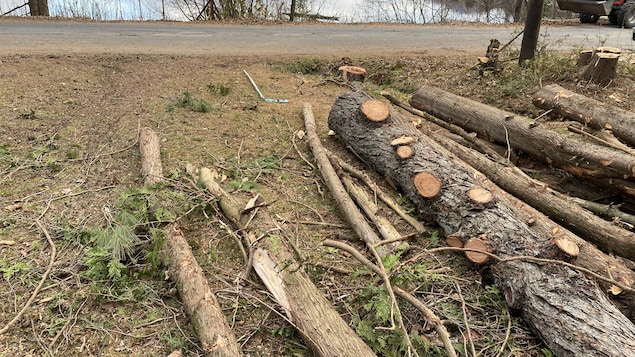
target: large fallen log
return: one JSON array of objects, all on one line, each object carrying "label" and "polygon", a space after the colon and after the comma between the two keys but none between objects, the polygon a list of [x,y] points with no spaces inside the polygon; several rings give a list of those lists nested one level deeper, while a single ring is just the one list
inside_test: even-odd
[{"label": "large fallen log", "polygon": [[[574,234],[569,233],[564,226],[576,231],[580,229],[590,232],[601,245],[609,244],[616,240],[630,247],[631,255],[634,251],[635,240],[632,233],[619,228],[610,223],[571,203],[549,189],[528,181],[524,176],[516,174],[514,170],[491,161],[481,154],[457,143],[438,132],[430,132],[430,136],[445,148],[482,173],[497,185],[491,184],[484,180],[484,187],[497,195],[501,199],[505,199],[510,207],[513,207],[515,216],[525,222],[530,222],[533,230],[544,236],[552,235],[553,230],[558,230],[557,234],[564,235],[579,247],[579,253],[575,260],[575,264],[631,288],[635,288],[635,271],[628,268],[620,258],[602,252],[594,245]],[[604,291],[619,292],[612,297],[621,311],[631,320],[635,320],[635,293],[623,293],[621,287],[605,282],[597,282]],[[622,251],[614,248],[610,250],[620,253]],[[544,212],[554,220],[550,219],[540,212]],[[554,221],[563,222],[562,227]],[[605,236],[610,237],[607,242]]]},{"label": "large fallen log", "polygon": [[568,90],[556,84],[552,84],[543,87],[533,95],[533,103],[538,107],[544,109],[550,109],[568,119],[574,120],[596,129],[602,129],[611,131],[616,137],[635,147],[635,113],[627,111],[615,106],[611,106],[604,103]]},{"label": "large fallen log", "polygon": [[409,103],[414,107],[427,112],[445,121],[456,124],[469,131],[475,132],[491,140],[510,145],[514,148],[522,151],[540,160],[561,168],[579,177],[620,178],[630,178],[635,177],[635,157],[624,152],[586,141],[571,133],[560,133],[549,129],[542,125],[527,118],[468,99],[428,85],[422,87],[414,93]]},{"label": "large fallen log", "polygon": [[255,213],[253,207],[247,210],[220,186],[209,169],[201,168],[198,173],[198,181],[202,184],[215,196],[224,215],[244,234],[254,250],[253,268],[283,310],[288,319],[303,337],[315,356],[341,357],[376,356],[373,352],[349,326],[312,282],[302,266],[294,256],[293,249],[281,229],[262,204]]},{"label": "large fallen log", "polygon": [[[202,347],[206,356],[241,356],[236,338],[231,329],[200,266],[197,262],[182,232],[176,223],[172,223],[165,229],[166,235],[161,251],[165,256],[167,261],[169,278],[175,282],[186,313],[193,325]],[[142,175],[146,184],[159,182],[163,179],[159,140],[155,132],[148,128],[142,128],[139,134],[139,142],[141,157]]]},{"label": "large fallen log", "polygon": [[[382,121],[369,120],[359,109],[369,99],[365,94],[355,92],[341,95],[334,104],[329,115],[329,126],[347,146],[379,172],[391,178],[425,215],[435,220],[444,230],[447,235],[454,235],[464,241],[478,237],[500,258],[520,256],[570,259],[557,248],[553,237],[541,234],[514,216],[512,208],[494,195],[468,195],[473,190],[483,193],[484,184],[471,173],[475,171],[420,132],[396,112],[392,112]],[[635,325],[612,304],[594,282],[578,271],[556,264],[541,264],[520,260],[492,264],[491,271],[509,307],[521,313],[525,321],[555,354],[561,356],[622,356],[635,354]],[[415,156],[401,160],[390,143],[394,139],[403,136],[415,137],[415,141],[410,144]]]}]

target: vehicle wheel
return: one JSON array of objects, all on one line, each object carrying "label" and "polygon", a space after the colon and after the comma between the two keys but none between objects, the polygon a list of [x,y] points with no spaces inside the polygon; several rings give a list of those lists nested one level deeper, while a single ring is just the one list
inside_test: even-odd
[{"label": "vehicle wheel", "polygon": [[613,10],[608,16],[609,23],[613,25],[618,25],[618,11],[614,10]]},{"label": "vehicle wheel", "polygon": [[617,25],[624,28],[632,28],[635,24],[635,1],[630,1],[623,4],[618,13],[617,19],[618,21]]},{"label": "vehicle wheel", "polygon": [[592,14],[580,13],[579,15],[581,24],[582,23],[597,23],[600,17],[600,16],[596,14]]}]

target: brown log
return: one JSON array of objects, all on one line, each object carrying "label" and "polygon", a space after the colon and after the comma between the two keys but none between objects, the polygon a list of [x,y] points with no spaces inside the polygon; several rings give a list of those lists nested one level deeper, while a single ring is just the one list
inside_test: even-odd
[{"label": "brown log", "polygon": [[568,119],[577,121],[596,129],[602,129],[611,131],[614,136],[635,147],[635,113],[618,108],[568,90],[556,84],[552,84],[543,87],[533,95],[533,103],[538,107],[544,109],[550,109]]},{"label": "brown log", "polygon": [[162,166],[160,158],[160,147],[158,135],[151,129],[146,127],[140,129],[139,138],[139,144],[141,159],[141,174],[145,184],[151,184],[159,182],[163,179],[163,175]]},{"label": "brown log", "polygon": [[470,100],[431,86],[426,85],[417,90],[410,100],[410,104],[417,109],[423,110],[441,119],[458,125],[469,131],[473,131],[491,140],[507,144],[532,156],[543,161],[566,170],[577,176],[624,178],[630,178],[635,177],[635,159],[632,155],[586,141],[571,133],[561,133],[550,130],[543,125],[538,124],[527,118]]},{"label": "brown log", "polygon": [[[387,122],[380,126],[361,117],[358,108],[367,98],[364,94],[356,92],[341,95],[334,104],[329,116],[329,127],[337,133],[339,138],[364,160],[379,172],[391,178],[415,204],[421,212],[434,219],[449,234],[460,232],[469,235],[486,235],[490,249],[503,258],[522,255],[531,257],[550,256],[553,251],[552,237],[539,234],[512,214],[513,210],[499,196],[485,208],[470,210],[470,205],[466,192],[473,187],[486,187],[486,183],[473,176],[474,169],[467,166],[433,141],[419,133],[415,127],[396,112],[392,112]],[[635,354],[635,327],[606,297],[596,284],[581,273],[559,265],[541,265],[525,261],[516,260],[491,265],[491,270],[510,307],[521,312],[524,319],[555,354],[560,356],[623,355]],[[423,199],[412,184],[412,177],[418,172],[429,172],[444,181],[443,189],[434,199]],[[397,159],[392,153],[389,139],[400,135],[409,135],[417,137],[417,141],[412,144],[417,155],[405,161]]]},{"label": "brown log", "polygon": [[576,65],[578,67],[586,66],[590,62],[593,52],[592,50],[584,50],[579,53],[579,57],[577,62]]},{"label": "brown log", "polygon": [[[166,237],[161,251],[165,256],[167,261],[169,278],[175,282],[186,313],[193,325],[202,347],[206,356],[223,356],[232,357],[241,355],[236,338],[231,329],[200,266],[197,262],[182,232],[177,224],[173,223],[166,228]],[[139,142],[142,164],[142,174],[146,184],[154,183],[163,180],[158,137],[152,129],[144,128],[139,132]]]},{"label": "brown log", "polygon": [[[374,352],[360,339],[311,281],[301,264],[298,264],[286,239],[280,236],[279,226],[263,206],[254,217],[242,212],[240,204],[217,183],[209,169],[201,168],[199,172],[199,181],[217,198],[222,197],[225,202],[221,207],[224,213],[242,231],[246,234],[249,240],[256,248],[253,261],[253,268],[300,334],[316,356],[344,357],[375,356]],[[261,236],[255,232],[264,232]]]}]

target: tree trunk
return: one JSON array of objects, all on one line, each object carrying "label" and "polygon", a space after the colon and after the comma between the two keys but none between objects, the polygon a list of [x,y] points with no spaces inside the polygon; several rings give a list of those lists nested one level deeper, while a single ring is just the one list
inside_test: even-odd
[{"label": "tree trunk", "polygon": [[49,16],[48,1],[49,0],[28,0],[28,4],[30,9],[31,16]]},{"label": "tree trunk", "polygon": [[545,86],[533,95],[533,102],[537,107],[545,109],[553,109],[554,112],[563,116],[568,119],[577,121],[596,129],[610,130],[614,136],[635,147],[635,115],[633,112],[624,110],[584,96],[568,90],[555,84]]},{"label": "tree trunk", "polygon": [[443,120],[460,126],[469,131],[475,132],[491,140],[510,145],[514,148],[522,151],[540,160],[564,169],[578,177],[621,178],[631,178],[635,176],[635,159],[632,155],[586,141],[571,133],[559,133],[549,129],[527,118],[473,101],[430,86],[423,86],[411,97],[410,104],[414,107],[427,112]]},{"label": "tree trunk", "polygon": [[[474,201],[466,194],[471,189],[484,187],[484,183],[473,175],[474,169],[469,167],[430,139],[421,135],[414,126],[394,111],[385,122],[371,122],[360,114],[359,107],[369,98],[361,93],[348,93],[340,96],[333,106],[329,115],[329,127],[337,133],[342,141],[366,162],[399,185],[406,196],[412,200],[421,212],[435,220],[445,231],[446,235],[454,235],[466,240],[478,236],[501,258],[520,256],[552,258],[565,258],[553,243],[553,237],[541,234],[513,215],[513,209],[495,196],[493,201],[483,204]],[[635,327],[606,297],[595,283],[579,272],[556,264],[538,264],[527,261],[515,260],[491,265],[491,269],[509,307],[522,313],[523,318],[557,356],[622,356],[635,354]],[[441,191],[429,199],[424,197],[413,183],[413,178],[422,173],[426,173],[441,181]],[[416,155],[406,160],[398,158],[390,141],[401,136],[411,136],[417,139],[411,145]]]},{"label": "tree trunk", "polygon": [[519,63],[522,67],[525,61],[534,58],[540,31],[544,0],[529,0],[528,5],[528,10],[524,30],[519,59]]},{"label": "tree trunk", "polygon": [[224,215],[246,235],[252,246],[256,247],[253,262],[253,268],[284,311],[289,320],[300,333],[316,356],[342,357],[375,356],[374,352],[362,341],[342,318],[312,282],[292,252],[292,248],[284,232],[263,206],[253,217],[250,210],[244,212],[241,205],[215,182],[209,169],[203,168],[199,170],[199,180],[218,200]]},{"label": "tree trunk", "polygon": [[[482,173],[496,185],[489,183],[485,187],[500,198],[504,198],[513,209],[515,216],[524,222],[531,222],[531,228],[545,236],[552,234],[552,230],[557,229],[571,239],[580,248],[575,264],[630,287],[635,287],[635,271],[629,269],[619,257],[603,253],[596,246],[577,236],[566,231],[565,227],[559,227],[557,221],[577,232],[583,231],[584,236],[593,235],[592,241],[600,246],[613,246],[615,241],[630,247],[632,256],[635,240],[633,233],[626,231],[555,195],[550,189],[540,186],[513,172],[511,168],[502,166],[491,161],[481,154],[457,143],[436,130],[428,134],[442,146]],[[632,322],[635,318],[635,293],[622,293],[612,297],[619,308]],[[598,283],[604,291],[611,291],[615,287],[611,284],[600,281]],[[614,246],[609,250],[623,257],[622,251]],[[552,218],[547,218],[545,214]]]},{"label": "tree trunk", "polygon": [[[197,262],[185,238],[177,224],[173,223],[166,228],[166,236],[162,249],[167,261],[169,277],[176,283],[185,311],[192,323],[206,356],[225,357],[236,357],[241,355],[236,339],[213,293],[201,268]],[[158,182],[162,179],[162,166],[160,156],[160,146],[158,137],[154,131],[148,128],[143,128],[139,135],[139,142],[142,164],[142,175],[146,184]]]}]

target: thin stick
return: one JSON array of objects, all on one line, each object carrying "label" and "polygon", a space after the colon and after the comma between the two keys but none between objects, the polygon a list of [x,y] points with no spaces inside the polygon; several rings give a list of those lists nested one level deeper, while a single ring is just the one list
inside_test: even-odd
[{"label": "thin stick", "polygon": [[467,341],[469,342],[472,354],[473,357],[477,357],[470,327],[467,317],[468,313],[466,304],[462,294],[461,289],[459,284],[455,284],[457,289],[458,294],[461,302],[463,317],[464,322],[466,329]]},{"label": "thin stick", "polygon": [[[446,351],[450,357],[455,357],[457,356],[451,341],[449,333],[439,318],[435,315],[433,311],[428,308],[415,297],[401,288],[392,285],[392,290],[400,297],[414,306],[426,317],[426,321],[434,326],[435,330],[443,342]],[[350,254],[361,263],[369,268],[376,274],[381,275],[382,272],[380,268],[369,260],[361,253],[356,249],[348,244],[328,239],[323,242],[323,245],[339,249],[345,251]]]},{"label": "thin stick", "polygon": [[20,320],[35,299],[48,277],[53,267],[54,262],[56,257],[56,248],[46,228],[42,224],[39,220],[36,220],[36,224],[42,231],[45,235],[48,242],[51,248],[51,251],[49,263],[47,269],[44,273],[38,285],[27,302],[14,318],[8,323],[0,331],[0,335],[1,335],[8,331],[13,324]]}]

